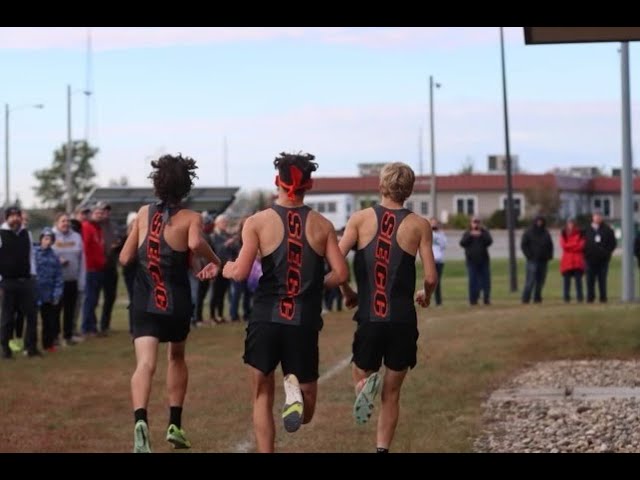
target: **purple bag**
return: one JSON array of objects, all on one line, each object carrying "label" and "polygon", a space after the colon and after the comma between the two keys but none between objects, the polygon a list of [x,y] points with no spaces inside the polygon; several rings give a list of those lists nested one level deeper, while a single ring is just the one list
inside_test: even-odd
[{"label": "purple bag", "polygon": [[261,262],[259,259],[255,259],[248,277],[247,280],[247,287],[251,293],[256,291],[258,287],[260,277],[262,276],[262,271]]}]

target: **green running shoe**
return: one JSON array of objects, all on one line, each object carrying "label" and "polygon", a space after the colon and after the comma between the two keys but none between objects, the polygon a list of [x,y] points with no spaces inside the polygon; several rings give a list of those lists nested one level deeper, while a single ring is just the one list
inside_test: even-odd
[{"label": "green running shoe", "polygon": [[173,424],[170,424],[168,428],[167,433],[166,440],[173,445],[175,449],[186,449],[191,448],[191,443],[186,437],[184,430],[180,428]]},{"label": "green running shoe", "polygon": [[134,446],[133,453],[151,453],[149,432],[147,423],[142,420],[138,420],[135,425],[134,430]]},{"label": "green running shoe", "polygon": [[380,376],[378,372],[373,372],[366,380],[363,386],[357,395],[353,409],[353,413],[356,423],[361,425],[366,423],[369,419],[371,417],[374,406],[374,401],[379,391],[381,384]]},{"label": "green running shoe", "polygon": [[17,353],[22,352],[24,348],[24,346],[22,338],[15,338],[17,339],[13,339],[9,340],[9,347],[12,352]]}]

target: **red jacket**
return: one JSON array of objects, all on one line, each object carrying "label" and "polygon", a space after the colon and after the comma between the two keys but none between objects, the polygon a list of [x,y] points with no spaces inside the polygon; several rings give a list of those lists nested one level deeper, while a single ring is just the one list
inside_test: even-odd
[{"label": "red jacket", "polygon": [[96,223],[89,221],[82,221],[82,235],[86,265],[86,270],[89,272],[103,271],[106,263],[103,234],[101,227]]},{"label": "red jacket", "polygon": [[584,271],[585,267],[583,254],[585,243],[584,233],[575,227],[571,232],[563,229],[560,235],[560,245],[563,251],[560,263],[560,270],[563,274],[570,270],[575,270]]}]

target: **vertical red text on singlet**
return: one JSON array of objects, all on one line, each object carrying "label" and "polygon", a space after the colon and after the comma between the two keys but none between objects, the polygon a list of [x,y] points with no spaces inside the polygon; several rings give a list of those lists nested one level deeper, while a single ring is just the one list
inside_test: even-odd
[{"label": "vertical red text on singlet", "polygon": [[389,303],[386,290],[389,273],[389,265],[392,242],[392,236],[396,227],[396,217],[393,212],[387,211],[383,214],[380,226],[375,251],[374,279],[375,285],[375,292],[373,296],[373,310],[376,316],[383,317],[387,315]]},{"label": "vertical red text on singlet", "polygon": [[282,317],[290,321],[293,317],[295,312],[295,302],[294,297],[300,293],[302,279],[301,277],[303,245],[302,241],[302,219],[299,213],[295,211],[289,211],[287,214],[287,226],[286,224],[287,245],[286,296],[280,300],[279,310]]},{"label": "vertical red text on singlet", "polygon": [[168,307],[168,299],[167,292],[160,265],[160,236],[162,233],[163,220],[162,222],[162,212],[156,212],[152,219],[150,229],[148,233],[147,246],[148,269],[153,285],[153,296],[156,307],[161,310],[166,311]]}]

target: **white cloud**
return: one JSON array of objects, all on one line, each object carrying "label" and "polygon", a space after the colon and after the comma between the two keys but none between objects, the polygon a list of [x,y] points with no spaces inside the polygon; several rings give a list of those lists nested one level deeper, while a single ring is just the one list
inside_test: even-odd
[{"label": "white cloud", "polygon": [[[369,27],[240,27],[95,27],[91,29],[93,46],[96,51],[119,49],[201,45],[286,39],[331,44],[358,46],[370,48],[406,48],[427,47],[435,49],[447,49],[484,44],[496,44],[499,40],[499,27]],[[86,47],[87,28],[75,27],[2,27],[0,31],[0,49],[82,49]],[[509,27],[505,29],[506,41],[524,43],[523,27]]]}]

